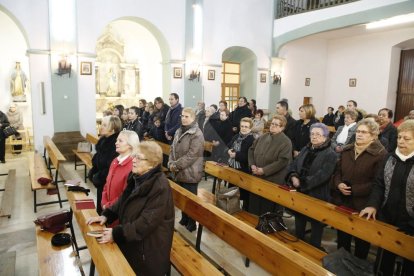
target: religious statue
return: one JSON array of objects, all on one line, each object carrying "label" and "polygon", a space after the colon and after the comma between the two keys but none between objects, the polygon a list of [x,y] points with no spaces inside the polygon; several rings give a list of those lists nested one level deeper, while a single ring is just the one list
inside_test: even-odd
[{"label": "religious statue", "polygon": [[118,93],[118,78],[116,73],[114,69],[112,68],[111,67],[109,71],[107,74],[108,85],[106,93],[106,96],[119,96]]},{"label": "religious statue", "polygon": [[20,63],[21,62],[16,62],[15,69],[11,76],[11,80],[10,87],[12,97],[14,102],[25,102],[26,100],[25,90],[26,88],[26,83],[27,79],[25,73],[21,70]]}]

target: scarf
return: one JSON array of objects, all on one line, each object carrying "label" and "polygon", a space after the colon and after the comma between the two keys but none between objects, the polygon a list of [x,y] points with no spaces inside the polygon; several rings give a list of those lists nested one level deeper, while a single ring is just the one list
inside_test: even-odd
[{"label": "scarf", "polygon": [[414,152],[413,152],[408,155],[404,155],[399,151],[398,146],[395,151],[395,154],[404,162],[408,159],[414,156]]},{"label": "scarf", "polygon": [[186,126],[182,125],[181,126],[182,134],[183,134],[193,127],[196,123],[195,119],[191,124]]},{"label": "scarf", "polygon": [[355,160],[370,146],[373,141],[370,142],[364,145],[359,145],[356,143],[354,144]]},{"label": "scarf", "polygon": [[157,166],[151,169],[145,173],[141,175],[133,174],[132,177],[134,181],[135,185],[133,189],[132,193],[136,192],[140,187],[142,183],[143,183],[157,172],[160,171],[161,167],[160,165]]},{"label": "scarf", "polygon": [[[233,142],[232,149],[237,153],[238,151],[239,153],[241,149],[241,145],[244,139],[248,137],[249,135],[253,135],[251,133],[244,135],[240,133],[239,134],[239,135],[235,141]],[[235,158],[229,158],[228,161],[229,166],[236,169],[240,169],[241,167],[240,162],[235,160]]]}]

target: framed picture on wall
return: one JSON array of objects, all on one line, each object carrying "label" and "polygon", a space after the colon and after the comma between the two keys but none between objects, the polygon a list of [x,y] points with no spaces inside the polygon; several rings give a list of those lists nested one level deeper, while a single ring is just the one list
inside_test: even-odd
[{"label": "framed picture on wall", "polygon": [[310,86],[311,78],[305,78],[305,86]]},{"label": "framed picture on wall", "polygon": [[92,73],[92,62],[81,62],[80,67],[80,74],[83,75],[91,75]]},{"label": "framed picture on wall", "polygon": [[180,67],[174,67],[173,70],[173,77],[176,78],[177,78],[181,79],[182,77],[182,68]]},{"label": "framed picture on wall", "polygon": [[357,79],[355,78],[350,78],[349,81],[349,87],[356,87],[356,85]]},{"label": "framed picture on wall", "polygon": [[262,83],[266,83],[266,74],[265,73],[261,73],[260,76],[260,82]]},{"label": "framed picture on wall", "polygon": [[215,70],[208,70],[208,80],[215,80]]}]

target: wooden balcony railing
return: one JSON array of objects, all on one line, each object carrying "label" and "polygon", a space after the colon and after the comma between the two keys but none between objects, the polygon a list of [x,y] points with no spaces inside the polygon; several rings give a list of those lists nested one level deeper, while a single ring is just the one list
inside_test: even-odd
[{"label": "wooden balcony railing", "polygon": [[276,19],[282,18],[288,16],[302,13],[316,10],[340,5],[345,4],[352,2],[358,1],[360,0],[277,0],[276,7]]}]

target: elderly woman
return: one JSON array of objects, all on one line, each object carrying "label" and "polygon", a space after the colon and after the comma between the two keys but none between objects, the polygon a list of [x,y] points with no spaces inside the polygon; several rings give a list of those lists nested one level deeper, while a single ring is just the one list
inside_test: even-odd
[{"label": "elderly woman", "polygon": [[[250,169],[248,161],[248,150],[252,145],[254,141],[254,137],[251,131],[253,124],[252,118],[245,117],[240,120],[240,132],[234,136],[228,145],[227,153],[229,157],[228,162],[229,166],[238,170],[242,171],[246,173],[250,173]],[[240,199],[243,200],[243,209],[248,211],[249,199],[249,192],[243,189],[240,189]]]},{"label": "elderly woman", "polygon": [[100,202],[102,201],[102,194],[103,190],[112,160],[118,155],[115,144],[119,133],[121,131],[122,125],[121,120],[115,115],[103,117],[102,122],[100,129],[100,138],[98,142],[95,147],[96,152],[92,159],[93,168],[89,171],[88,176],[89,179],[97,189],[97,213],[101,215],[102,209]]},{"label": "elderly woman", "polygon": [[263,133],[264,128],[266,124],[266,120],[263,118],[264,112],[263,114],[263,110],[259,109],[255,112],[253,122],[252,132],[255,138],[256,139],[262,135]]},{"label": "elderly woman", "polygon": [[354,142],[355,140],[355,133],[357,125],[356,121],[358,117],[358,113],[356,111],[352,110],[345,110],[344,115],[344,120],[345,124],[342,126],[340,126],[334,135],[331,140],[331,146],[333,150],[339,154],[343,150],[344,146],[345,146]]},{"label": "elderly woman", "polygon": [[383,145],[387,150],[389,152],[394,152],[397,146],[397,130],[396,128],[391,121],[393,116],[393,111],[387,108],[383,108],[379,110],[378,115],[378,120],[380,127],[380,132],[379,136],[382,140],[380,141],[384,141]]},{"label": "elderly woman", "polygon": [[7,113],[7,115],[10,125],[16,129],[16,130],[20,130],[24,129],[23,122],[23,117],[21,112],[17,107],[15,103],[11,104]]},{"label": "elderly woman", "polygon": [[127,183],[127,178],[132,169],[132,159],[131,155],[136,149],[139,143],[139,139],[137,134],[134,131],[124,130],[119,133],[115,144],[116,152],[120,155],[114,159],[111,164],[106,181],[102,194],[102,199],[101,203],[103,210],[113,205],[118,199],[126,187]]},{"label": "elderly woman", "polygon": [[[283,132],[287,122],[285,117],[281,115],[277,115],[272,118],[270,126],[270,132],[264,134],[257,139],[249,149],[248,158],[252,174],[277,184],[284,184],[284,179],[286,175],[288,166],[292,159],[292,145],[290,140]],[[251,193],[249,203],[249,212],[259,215],[268,212],[273,212],[281,208],[273,202]]]},{"label": "elderly woman", "polygon": [[175,214],[171,189],[165,176],[161,170],[162,150],[155,142],[145,141],[138,145],[137,150],[133,157],[133,165],[132,172],[127,181],[127,187],[115,204],[104,210],[102,216],[89,218],[87,224],[98,223],[102,225],[119,219],[120,224],[112,228],[105,228],[102,237],[97,240],[101,243],[116,242],[134,271],[138,275],[165,275],[170,269],[170,252],[172,244]]},{"label": "elderly woman", "polygon": [[[398,127],[397,147],[395,151],[387,155],[374,181],[374,185],[370,196],[365,208],[360,212],[360,216],[367,215],[367,219],[378,219],[398,227],[403,231],[414,235],[414,166],[414,120],[407,120]],[[382,260],[379,269],[380,275],[393,275],[396,255],[384,249],[382,256]],[[404,259],[402,275],[411,275],[414,270],[414,262]]]},{"label": "elderly woman", "polygon": [[299,119],[296,123],[294,134],[292,141],[293,147],[293,154],[295,158],[298,155],[302,148],[308,144],[310,140],[309,134],[311,125],[318,122],[316,118],[315,119],[316,111],[312,104],[304,104],[299,109]]},{"label": "elderly woman", "polygon": [[[344,147],[341,157],[334,176],[334,188],[332,200],[336,205],[342,205],[358,211],[362,210],[366,205],[372,189],[372,184],[376,174],[387,152],[378,139],[379,128],[377,123],[369,119],[364,119],[357,124],[355,142]],[[355,256],[362,259],[366,259],[369,252],[370,244],[358,238],[354,237],[355,243]],[[351,243],[353,236],[344,232],[338,230],[338,249],[344,247],[347,251],[351,252]]]},{"label": "elderly woman", "polygon": [[[181,186],[194,194],[197,194],[198,184],[201,180],[203,172],[203,163],[204,141],[203,134],[197,124],[194,110],[191,108],[183,108],[181,116],[181,127],[177,129],[170,150],[168,165],[169,169],[174,175],[174,180]],[[196,229],[196,225],[195,221],[182,211],[182,217],[179,223],[187,228],[187,230],[191,232]]]},{"label": "elderly woman", "polygon": [[[310,143],[302,149],[299,155],[289,166],[287,178],[288,182],[300,192],[327,202],[329,198],[329,184],[332,174],[334,173],[337,157],[336,153],[330,147],[329,131],[326,125],[319,123],[315,123],[310,128]],[[311,222],[311,239],[310,243],[314,246],[320,248],[324,225],[320,222],[298,213],[295,213],[295,233],[298,238],[303,239],[305,235],[306,222]]]}]

